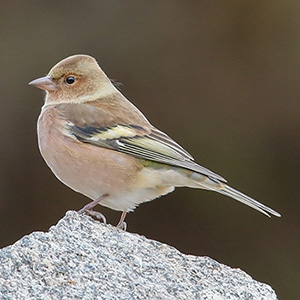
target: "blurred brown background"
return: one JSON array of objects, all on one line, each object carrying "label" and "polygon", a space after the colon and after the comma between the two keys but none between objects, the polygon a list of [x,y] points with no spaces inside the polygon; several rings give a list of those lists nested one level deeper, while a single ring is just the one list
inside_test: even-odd
[{"label": "blurred brown background", "polygon": [[[166,132],[189,151],[198,162],[225,177],[230,184],[282,213],[283,217],[269,219],[257,212],[219,194],[182,188],[167,196],[143,205],[127,217],[128,230],[172,245],[184,253],[209,256],[225,264],[243,269],[255,279],[270,284],[276,291],[280,299],[295,299],[299,296],[300,268],[299,174],[300,118],[299,86],[300,64],[300,1],[283,1],[92,1],[1,1],[0,20],[0,121],[1,150],[0,171],[0,247],[8,245],[37,229],[45,231],[69,210],[79,210],[89,199],[70,190],[56,179],[39,154],[36,137],[36,120],[43,102],[42,92],[27,85],[30,80],[45,75],[56,62],[72,54],[90,54],[96,58],[109,77],[123,83],[122,92],[144,112],[154,125]],[[120,213],[99,207],[110,223],[117,223]]]}]

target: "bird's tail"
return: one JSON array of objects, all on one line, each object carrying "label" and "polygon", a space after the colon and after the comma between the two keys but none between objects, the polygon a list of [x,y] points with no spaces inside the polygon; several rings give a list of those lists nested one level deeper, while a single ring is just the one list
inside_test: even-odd
[{"label": "bird's tail", "polygon": [[233,188],[227,185],[225,185],[220,189],[216,190],[217,192],[230,197],[248,206],[253,208],[269,217],[272,215],[279,217],[282,216],[278,212],[267,206],[257,201],[252,198]]},{"label": "bird's tail", "polygon": [[278,217],[282,216],[278,212],[246,195],[239,191],[229,186],[225,183],[223,183],[216,179],[212,178],[206,178],[208,179],[200,182],[198,180],[198,184],[203,188],[214,191],[232,198],[258,211],[270,217],[273,215]]}]

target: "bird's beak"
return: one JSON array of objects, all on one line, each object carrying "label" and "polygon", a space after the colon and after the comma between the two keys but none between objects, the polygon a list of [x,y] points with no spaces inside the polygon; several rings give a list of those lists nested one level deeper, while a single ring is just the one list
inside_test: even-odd
[{"label": "bird's beak", "polygon": [[32,85],[38,88],[48,91],[53,91],[57,89],[57,85],[53,82],[51,78],[47,76],[46,76],[34,80],[30,82],[29,81],[29,85]]}]

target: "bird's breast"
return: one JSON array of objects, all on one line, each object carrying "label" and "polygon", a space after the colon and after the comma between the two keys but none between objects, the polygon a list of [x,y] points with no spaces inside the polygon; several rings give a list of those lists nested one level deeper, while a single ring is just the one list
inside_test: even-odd
[{"label": "bird's breast", "polygon": [[42,155],[47,164],[56,176],[64,183],[73,189],[93,199],[98,197],[105,193],[113,194],[130,189],[134,183],[136,174],[143,167],[138,160],[125,154],[86,143],[81,142],[67,132],[66,121],[54,107],[43,109],[38,121],[38,138],[39,148]]}]

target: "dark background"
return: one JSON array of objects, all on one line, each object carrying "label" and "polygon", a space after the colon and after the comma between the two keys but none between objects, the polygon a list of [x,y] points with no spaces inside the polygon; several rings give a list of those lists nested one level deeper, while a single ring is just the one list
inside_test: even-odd
[{"label": "dark background", "polygon": [[[46,230],[63,216],[67,210],[78,210],[88,202],[87,198],[70,190],[56,179],[39,154],[36,137],[36,121],[43,103],[43,92],[26,85],[33,79],[45,75],[54,64],[71,54],[89,54],[95,57],[109,77],[123,83],[122,92],[142,110],[155,126],[166,132],[189,151],[198,162],[225,177],[230,184],[282,213],[282,218],[268,218],[255,211],[219,194],[204,191],[182,188],[167,196],[143,205],[127,217],[128,230],[171,245],[188,254],[209,256],[229,266],[241,268],[257,280],[270,284],[276,291],[280,299],[296,299],[299,295],[300,269],[299,200],[300,106],[299,102],[300,48],[300,1],[284,1],[84,1],[32,1],[1,1],[0,22],[0,141],[0,247],[8,245],[33,231]],[[99,207],[110,223],[117,224],[120,213]]]}]

